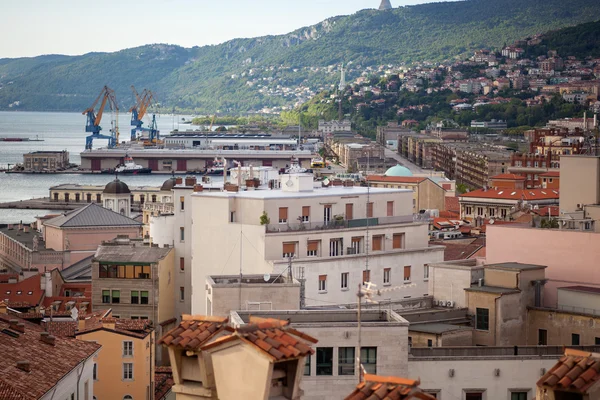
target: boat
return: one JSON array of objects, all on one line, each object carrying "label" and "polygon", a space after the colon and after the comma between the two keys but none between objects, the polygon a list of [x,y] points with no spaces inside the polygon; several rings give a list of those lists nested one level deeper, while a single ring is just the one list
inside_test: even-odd
[{"label": "boat", "polygon": [[299,161],[296,157],[292,157],[289,167],[286,168],[285,171],[286,174],[292,174],[307,173],[312,171],[308,169],[301,166]]},{"label": "boat", "polygon": [[215,158],[211,166],[206,168],[205,175],[222,175],[224,172],[225,164],[224,166],[224,161],[223,159],[219,157],[215,157]]},{"label": "boat", "polygon": [[40,139],[36,134],[36,138],[20,137],[4,137],[0,138],[1,143],[2,142],[39,142],[44,141],[44,139]]},{"label": "boat", "polygon": [[151,168],[144,167],[134,162],[132,157],[127,154],[126,153],[123,164],[119,164],[112,172],[120,174],[148,174],[152,172]]}]

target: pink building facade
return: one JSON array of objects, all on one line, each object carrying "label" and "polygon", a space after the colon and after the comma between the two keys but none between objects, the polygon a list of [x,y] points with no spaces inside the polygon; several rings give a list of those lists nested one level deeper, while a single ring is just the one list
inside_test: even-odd
[{"label": "pink building facade", "polygon": [[587,231],[539,229],[521,226],[517,227],[509,225],[488,225],[487,230],[486,255],[486,264],[493,264],[507,262],[514,262],[534,264],[547,266],[545,273],[547,281],[544,290],[543,305],[547,307],[557,307],[557,288],[576,285],[582,285],[600,288],[600,269],[597,264],[600,259],[600,234]]}]

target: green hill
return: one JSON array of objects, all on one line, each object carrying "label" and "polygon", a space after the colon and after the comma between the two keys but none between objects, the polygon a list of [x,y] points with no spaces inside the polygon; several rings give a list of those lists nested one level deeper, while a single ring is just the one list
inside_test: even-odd
[{"label": "green hill", "polygon": [[302,99],[298,94],[284,88],[305,87],[311,93],[318,92],[339,80],[337,69],[324,67],[350,62],[349,79],[359,75],[368,66],[426,61],[446,60],[482,47],[498,47],[529,35],[600,19],[600,0],[573,0],[569,2],[554,0],[470,0],[409,6],[386,11],[364,10],[349,16],[333,17],[318,24],[283,35],[233,40],[214,46],[195,47],[190,49],[172,45],[156,44],[109,53],[91,53],[74,57],[55,55],[16,59],[0,59],[0,110],[17,101],[19,110],[81,110],[89,106],[104,84],[114,88],[124,109],[132,103],[130,85],[153,90],[164,106],[194,109],[198,112],[237,112],[284,105],[292,105]]}]

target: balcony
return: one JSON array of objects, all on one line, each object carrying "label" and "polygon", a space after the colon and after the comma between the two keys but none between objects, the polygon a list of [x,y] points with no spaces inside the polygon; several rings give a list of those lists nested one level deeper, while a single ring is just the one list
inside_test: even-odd
[{"label": "balcony", "polygon": [[423,214],[415,214],[402,216],[358,219],[346,220],[342,219],[338,220],[333,219],[328,222],[305,222],[272,224],[266,225],[266,233],[272,233],[307,231],[330,230],[336,230],[356,228],[362,228],[396,224],[423,223],[429,223],[432,217],[427,213]]},{"label": "balcony", "polygon": [[173,214],[174,212],[174,204],[172,203],[158,203],[146,202],[143,206],[143,211],[148,211],[153,213],[168,214]]}]

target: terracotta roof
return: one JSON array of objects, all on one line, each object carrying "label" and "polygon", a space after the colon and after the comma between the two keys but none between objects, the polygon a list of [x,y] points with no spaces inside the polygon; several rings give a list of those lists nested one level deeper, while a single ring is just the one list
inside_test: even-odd
[{"label": "terracotta roof", "polygon": [[481,240],[477,239],[471,239],[467,242],[461,241],[448,241],[440,240],[431,242],[432,244],[444,246],[444,261],[448,261],[463,260],[471,258],[473,255],[485,247],[485,239]]},{"label": "terracotta roof", "polygon": [[506,174],[501,174],[494,176],[490,177],[491,180],[513,180],[524,181],[527,179],[523,176],[515,174],[511,174],[505,173]]},{"label": "terracotta roof", "polygon": [[44,292],[41,288],[41,275],[37,274],[21,281],[16,283],[0,283],[0,299],[7,301],[9,307],[14,308],[34,307],[40,304],[43,298]]},{"label": "terracotta roof", "polygon": [[463,225],[464,223],[462,220],[458,219],[453,219],[443,218],[439,217],[441,218],[434,218],[433,221],[433,225],[436,229],[440,229],[453,228]]},{"label": "terracotta roof", "polygon": [[423,177],[405,177],[391,176],[375,175],[371,175],[366,177],[366,181],[377,182],[402,183],[414,183],[418,184],[428,179],[429,178]]},{"label": "terracotta roof", "polygon": [[439,211],[439,217],[441,218],[458,219],[460,216],[458,212],[448,211]]},{"label": "terracotta roof", "polygon": [[174,381],[171,367],[155,367],[155,394],[154,398],[157,400],[162,400],[170,392],[173,385],[174,385]]},{"label": "terracotta roof", "polygon": [[[38,399],[54,387],[63,377],[74,369],[82,362],[88,359],[101,348],[99,344],[71,339],[56,337],[54,346],[41,341],[41,333],[45,331],[38,325],[19,319],[12,315],[0,314],[0,360],[0,398],[29,399]],[[17,320],[23,324],[24,332],[19,332],[10,328],[9,320]],[[29,361],[30,372],[26,372],[16,367],[18,361]],[[18,393],[23,397],[15,397],[12,393]]]},{"label": "terracotta roof", "polygon": [[263,319],[251,318],[250,324],[239,327],[230,335],[219,339],[202,347],[203,351],[204,350],[216,347],[224,343],[239,340],[252,345],[257,349],[271,357],[275,361],[280,361],[314,354],[314,350],[308,345],[302,341],[296,338],[300,338],[309,342],[317,343],[316,339],[308,335],[287,326],[289,322],[271,319]]},{"label": "terracotta roof", "polygon": [[412,399],[431,400],[436,399],[432,396],[425,393],[418,387],[421,381],[392,377],[383,377],[375,375],[365,374],[364,379],[365,381],[356,386],[355,390],[344,400],[397,400]]},{"label": "terracotta roof", "polygon": [[55,336],[60,337],[70,337],[74,338],[77,330],[78,325],[77,321],[48,321],[44,323],[46,331]]},{"label": "terracotta roof", "polygon": [[[53,296],[51,297],[45,297],[42,303],[43,307],[47,309],[51,306],[55,306],[54,313],[70,313],[70,310],[75,307],[76,307],[80,312],[85,305],[86,311],[92,310],[92,302],[91,297]],[[70,309],[66,309],[69,305]],[[84,305],[83,303],[88,303]]]},{"label": "terracotta roof", "polygon": [[7,400],[24,400],[25,398],[15,389],[8,383],[3,380],[0,377],[0,399]]},{"label": "terracotta roof", "polygon": [[157,343],[169,346],[174,346],[189,350],[197,350],[210,339],[225,329],[228,318],[183,315],[182,321],[179,325],[168,332]]},{"label": "terracotta roof", "polygon": [[558,171],[549,171],[542,174],[539,174],[539,177],[549,177],[553,178],[556,177],[560,177],[560,172]]},{"label": "terracotta roof", "polygon": [[518,200],[522,199],[528,201],[554,199],[559,200],[559,191],[551,189],[521,189],[499,188],[491,188],[486,190],[482,189],[475,190],[468,193],[465,193],[459,196],[461,200],[464,198],[480,198],[499,199]]},{"label": "terracotta roof", "polygon": [[540,208],[537,210],[533,210],[534,213],[539,215],[543,217],[544,216],[548,217],[547,216],[549,215],[553,217],[558,217],[560,214],[560,210],[559,206],[547,206],[545,207]]},{"label": "terracotta roof", "polygon": [[[138,338],[144,338],[152,331],[149,320],[140,320],[124,319],[108,317],[104,317],[95,315],[85,317],[85,325],[83,329],[78,329],[74,335],[83,335],[94,331],[103,330],[110,331],[121,334]],[[113,323],[115,327],[111,327]]]},{"label": "terracotta roof", "polygon": [[9,279],[13,279],[18,280],[19,278],[19,274],[3,273],[4,274],[0,274],[0,283],[8,283],[9,281]]},{"label": "terracotta roof", "polygon": [[600,379],[600,354],[586,352],[570,349],[565,349],[565,355],[537,382],[537,386],[550,388],[553,390],[566,391],[570,391],[578,393],[587,393]]},{"label": "terracotta roof", "polygon": [[446,211],[454,212],[456,213],[460,213],[460,209],[459,198],[457,197],[447,197],[449,196],[445,197],[445,205]]}]

